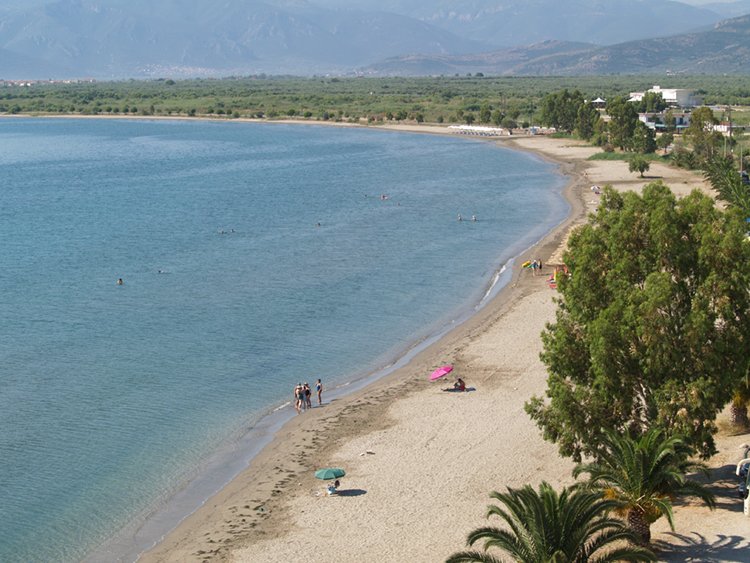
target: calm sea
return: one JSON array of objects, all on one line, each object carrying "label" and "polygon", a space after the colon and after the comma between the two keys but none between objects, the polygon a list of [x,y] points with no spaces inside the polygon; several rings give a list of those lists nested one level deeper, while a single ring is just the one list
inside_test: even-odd
[{"label": "calm sea", "polygon": [[293,384],[322,377],[328,389],[345,385],[391,363],[417,342],[435,335],[474,308],[501,267],[563,219],[569,209],[561,195],[563,181],[552,166],[527,155],[464,139],[363,130],[221,122],[0,119],[0,561],[79,561],[123,530],[133,529],[197,476],[211,483],[217,451],[237,460],[253,448],[247,433],[265,414],[289,401]]}]

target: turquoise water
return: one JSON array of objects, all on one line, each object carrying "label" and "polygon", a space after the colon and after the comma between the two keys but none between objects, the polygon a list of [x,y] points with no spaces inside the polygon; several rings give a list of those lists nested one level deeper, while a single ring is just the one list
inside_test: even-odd
[{"label": "turquoise water", "polygon": [[265,413],[287,401],[294,383],[322,378],[328,387],[345,384],[390,363],[417,341],[437,332],[479,302],[496,270],[562,220],[569,209],[561,196],[562,180],[553,167],[530,156],[463,139],[361,130],[239,123],[0,119],[0,532],[0,561],[76,561],[168,501],[221,448],[231,448]]}]

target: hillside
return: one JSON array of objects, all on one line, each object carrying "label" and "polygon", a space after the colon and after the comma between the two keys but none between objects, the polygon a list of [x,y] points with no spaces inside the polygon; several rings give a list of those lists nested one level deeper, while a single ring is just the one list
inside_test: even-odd
[{"label": "hillside", "polygon": [[[667,0],[437,0],[361,0],[358,4],[370,9],[380,9],[418,19],[460,36],[471,38],[501,47],[527,45],[547,40],[582,42],[607,45],[634,40],[681,33],[714,23],[727,16],[705,8],[688,5],[681,2]],[[313,0],[319,5],[341,8],[351,4],[353,0]]]},{"label": "hillside", "polygon": [[472,56],[428,56],[392,58],[365,68],[365,72],[372,74],[410,75],[429,74],[439,67],[442,74],[469,72],[502,75],[574,75],[691,73],[696,74],[745,74],[750,73],[750,15],[719,22],[707,31],[639,41],[632,41],[604,47],[566,42],[545,42],[525,47],[499,50]]}]

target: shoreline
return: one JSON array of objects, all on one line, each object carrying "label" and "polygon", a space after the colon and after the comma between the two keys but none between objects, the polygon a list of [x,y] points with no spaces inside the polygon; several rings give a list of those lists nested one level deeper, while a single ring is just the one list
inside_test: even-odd
[{"label": "shoreline", "polygon": [[[318,435],[310,441],[320,449],[323,442],[339,443],[345,438],[356,435],[348,425],[337,420],[360,410],[366,403],[374,411],[365,417],[381,421],[383,408],[387,406],[395,394],[404,399],[425,388],[421,377],[404,379],[407,372],[423,370],[434,364],[436,356],[443,356],[445,347],[455,346],[469,335],[482,331],[506,312],[513,299],[529,292],[528,273],[517,266],[525,260],[540,256],[547,262],[555,256],[571,227],[581,221],[586,215],[585,202],[573,192],[580,187],[585,164],[557,160],[548,154],[516,144],[513,137],[499,139],[476,137],[483,142],[490,142],[508,149],[530,153],[557,166],[557,172],[567,178],[561,193],[571,207],[567,217],[552,229],[540,240],[511,260],[510,279],[485,303],[459,325],[438,335],[424,347],[418,343],[382,377],[372,374],[365,378],[364,388],[354,390],[326,404],[324,409],[314,409],[301,417],[293,417],[276,430],[275,435],[237,476],[195,511],[187,516],[151,548],[140,554],[138,561],[175,561],[206,556],[215,550],[197,548],[192,554],[185,550],[196,529],[210,528],[212,523],[217,523],[216,510],[223,509],[222,522],[228,525],[226,532],[229,536],[238,535],[237,528],[256,531],[258,537],[268,536],[268,530],[284,515],[283,494],[293,490],[295,478],[301,473],[310,472],[315,463],[303,456],[295,456],[294,451],[305,447],[307,427],[315,427]],[[369,128],[402,132],[455,135],[448,131],[425,126],[385,127],[367,126]],[[285,474],[277,481],[260,481],[254,477],[276,472],[283,465]],[[225,542],[213,555],[224,561],[235,542]],[[246,493],[252,505],[232,506],[240,493]],[[231,522],[231,514],[244,511],[255,514],[241,516],[236,524]],[[206,544],[219,544],[218,540],[208,538]],[[285,120],[277,123],[296,124],[305,123]],[[535,278],[536,283],[543,282],[547,275]],[[353,124],[320,123],[332,126]]]},{"label": "shoreline", "polygon": [[[437,561],[464,547],[468,531],[488,524],[485,514],[489,491],[548,481],[554,487],[572,484],[572,461],[559,457],[556,446],[545,441],[522,408],[531,395],[545,393],[547,371],[538,359],[543,325],[554,320],[556,306],[545,279],[515,267],[509,284],[482,310],[411,360],[408,365],[362,390],[289,422],[243,473],[140,558],[143,562],[174,561]],[[722,509],[710,513],[704,506],[681,504],[675,514],[677,533],[672,533],[663,518],[653,526],[652,534],[661,556],[670,561],[701,560],[734,561],[750,544],[732,473],[737,450],[748,435],[717,435],[718,455],[711,460],[713,487]],[[556,260],[571,228],[586,218],[599,202],[589,189],[590,184],[611,184],[616,190],[637,190],[657,177],[634,178],[624,162],[584,161],[595,149],[574,141],[539,138],[513,138],[513,149],[531,151],[560,164],[559,169],[570,178],[564,190],[573,208],[565,221],[520,257],[520,261],[533,257]],[[426,382],[430,370],[445,362],[453,362],[456,372],[478,391],[457,395],[439,392],[440,383]],[[708,186],[696,173],[656,165],[652,171],[679,196]],[[312,478],[313,468],[339,465],[347,470],[338,496],[326,497],[323,483]]]},{"label": "shoreline", "polygon": [[[627,163],[607,161],[585,162],[585,153],[597,151],[575,140],[518,135],[507,137],[469,138],[527,152],[556,165],[558,172],[568,178],[562,193],[571,207],[568,217],[517,258],[508,283],[477,312],[415,354],[406,364],[367,384],[373,375],[363,378],[365,387],[351,392],[344,387],[344,396],[271,429],[272,438],[241,472],[139,557],[138,561],[349,561],[354,557],[364,561],[433,561],[461,548],[468,530],[488,523],[482,518],[489,491],[545,479],[555,486],[571,483],[571,462],[557,456],[556,446],[544,442],[520,407],[533,394],[543,394],[546,376],[537,365],[517,366],[509,356],[488,350],[486,341],[501,334],[510,341],[521,331],[520,341],[509,344],[530,364],[538,364],[538,337],[545,322],[554,320],[553,295],[544,282],[551,269],[545,266],[544,275],[533,277],[518,266],[523,260],[541,257],[546,265],[561,262],[561,253],[571,229],[585,220],[597,201],[588,189],[589,184],[614,184],[616,189],[635,189],[656,178],[637,179],[627,171]],[[415,446],[428,448],[436,440],[447,440],[444,448],[428,467],[434,467],[462,445],[460,441],[435,435],[400,443],[397,436],[420,430],[409,421],[420,416],[424,403],[442,410],[446,394],[435,393],[437,384],[426,383],[425,373],[447,361],[454,364],[470,386],[477,382],[478,392],[455,398],[472,402],[468,410],[476,409],[480,393],[488,395],[489,404],[506,412],[482,411],[499,418],[501,424],[494,428],[476,427],[466,435],[499,435],[514,455],[492,452],[493,472],[504,477],[488,480],[488,468],[467,487],[450,475],[482,461],[475,448],[463,460],[454,460],[453,471],[428,471],[412,465],[405,470],[400,461]],[[424,481],[434,478],[441,488],[446,481],[462,494],[450,494],[446,537],[431,543],[429,531],[408,520],[415,515],[411,504],[430,496],[413,480],[401,476],[413,472]],[[155,116],[18,116],[23,117],[56,118],[204,120],[370,128],[384,131],[454,135],[443,127],[412,125],[386,126],[290,120],[223,119]],[[398,535],[393,521],[375,529],[394,540],[389,552],[379,542],[371,544],[353,534],[359,514],[382,509],[377,520],[390,520],[393,513],[400,513],[405,535]],[[358,485],[336,500],[319,495],[323,484],[311,478],[312,468],[339,464],[347,468],[346,486]],[[672,170],[667,175],[658,165],[651,172],[662,175],[671,189],[682,194],[706,184],[693,173]],[[432,420],[426,427],[441,425],[441,432],[471,426],[466,413],[449,411],[443,420]],[[388,462],[397,469],[385,476],[368,474],[366,468],[377,464],[388,449],[398,454]],[[385,490],[396,480],[409,481],[410,489]],[[419,513],[441,521],[434,505]],[[425,540],[414,541],[414,536],[427,533]],[[530,313],[535,322],[526,323]]]},{"label": "shoreline", "polygon": [[[245,456],[245,447],[230,444],[208,460],[204,467],[196,472],[197,477],[178,490],[166,505],[167,511],[162,507],[145,516],[145,524],[157,523],[149,531],[144,533],[144,520],[126,528],[96,548],[86,557],[86,561],[134,560],[142,555],[146,545],[150,550],[159,545],[153,543],[154,529],[160,534],[177,526],[230,484],[268,444],[293,415],[282,411],[291,409],[272,408],[240,441],[247,444],[252,435],[261,436],[262,444],[248,448],[249,454]],[[341,400],[348,398],[354,393],[364,393],[389,373],[400,368],[414,356],[454,329],[448,325],[405,348],[391,364],[353,380],[336,386],[334,393],[342,395]],[[464,312],[452,322],[462,324],[477,314],[477,309],[488,307],[507,283],[512,283],[512,263],[530,251],[526,250],[521,254],[512,257],[505,264],[499,263],[491,278],[480,292],[481,296],[476,303],[469,303]],[[442,127],[408,126],[375,128],[393,133],[429,134],[451,136],[456,135]],[[311,125],[374,128],[354,124],[327,122],[303,122],[288,120],[268,122],[264,120],[235,120],[230,121],[250,123],[276,123],[282,125]],[[201,121],[229,121],[198,118],[138,116],[139,120],[155,120],[162,119],[185,122],[194,119]],[[461,139],[495,143],[506,149],[511,148],[493,138],[459,136]],[[67,119],[78,119],[82,116],[71,115],[34,116],[21,115],[12,117],[45,119],[49,117]],[[132,120],[134,116],[83,116],[90,119],[109,119]],[[204,468],[218,471],[219,478],[213,480],[206,478]],[[222,466],[222,462],[245,468],[228,471]],[[550,161],[533,151],[526,150],[540,160]],[[555,189],[564,190],[562,182]],[[540,241],[536,241],[531,248],[536,248]],[[565,218],[553,230],[569,219]],[[200,482],[192,492],[194,482]],[[243,456],[235,455],[241,449]],[[329,388],[327,397],[333,396]],[[222,481],[227,474],[227,481]]]}]

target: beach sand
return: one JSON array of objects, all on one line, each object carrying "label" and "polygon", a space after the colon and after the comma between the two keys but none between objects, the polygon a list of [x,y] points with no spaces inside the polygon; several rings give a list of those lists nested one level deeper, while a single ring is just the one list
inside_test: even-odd
[{"label": "beach sand", "polygon": [[[698,174],[654,164],[645,180],[627,171],[627,162],[584,160],[598,150],[573,141],[536,137],[513,137],[499,141],[507,146],[533,152],[560,164],[560,170],[571,178],[565,192],[573,207],[570,218],[517,262],[541,257],[545,275],[535,276],[517,266],[510,284],[481,312],[415,357],[409,364],[359,392],[296,417],[281,429],[271,444],[239,476],[185,520],[156,547],[142,556],[141,561],[326,562],[436,562],[463,548],[468,531],[487,524],[485,513],[491,491],[548,481],[556,487],[572,483],[572,461],[559,457],[556,446],[546,442],[522,408],[525,400],[544,393],[547,373],[539,359],[541,330],[555,317],[554,291],[545,283],[554,263],[559,261],[567,232],[596,208],[598,198],[590,186],[612,184],[617,190],[640,189],[648,182],[661,178],[680,196],[695,188],[708,189]],[[749,524],[735,495],[732,473],[742,444],[750,437],[721,434],[717,441],[720,453],[711,460],[713,484],[720,498],[715,512],[696,505],[679,505],[675,511],[676,535],[672,534],[663,519],[653,526],[655,544],[666,559],[677,561],[747,561]],[[337,496],[326,496],[324,483],[312,477],[315,468],[338,465],[347,471]],[[426,379],[433,369],[447,362],[455,365],[454,374],[432,384]],[[458,394],[441,392],[457,374],[475,391]],[[435,128],[413,127],[404,130],[435,133]]]}]

